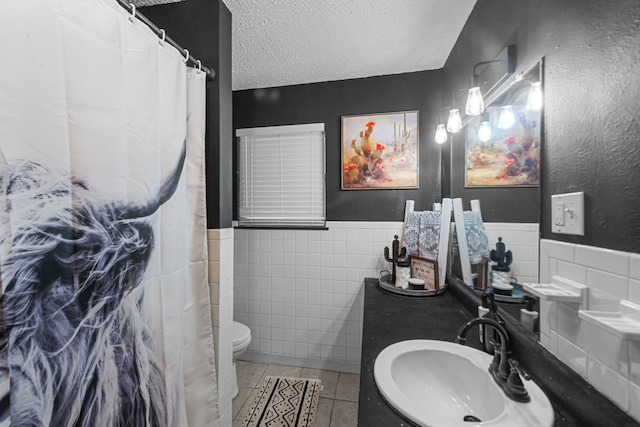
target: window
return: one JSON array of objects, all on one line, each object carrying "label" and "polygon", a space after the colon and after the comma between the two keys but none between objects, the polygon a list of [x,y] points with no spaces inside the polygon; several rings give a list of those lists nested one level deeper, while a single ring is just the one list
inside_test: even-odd
[{"label": "window", "polygon": [[254,128],[237,130],[239,163],[238,222],[239,226],[325,227],[325,144],[324,123]]}]

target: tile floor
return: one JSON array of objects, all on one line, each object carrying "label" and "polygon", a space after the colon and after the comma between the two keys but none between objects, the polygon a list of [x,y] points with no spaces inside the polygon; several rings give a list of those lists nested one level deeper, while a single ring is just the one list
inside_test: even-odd
[{"label": "tile floor", "polygon": [[359,385],[360,375],[339,372],[280,365],[271,365],[242,361],[237,361],[237,374],[239,393],[233,401],[233,427],[240,427],[248,411],[250,406],[262,384],[264,377],[268,375],[316,379],[320,379],[324,387],[321,392],[314,427],[357,427]]}]

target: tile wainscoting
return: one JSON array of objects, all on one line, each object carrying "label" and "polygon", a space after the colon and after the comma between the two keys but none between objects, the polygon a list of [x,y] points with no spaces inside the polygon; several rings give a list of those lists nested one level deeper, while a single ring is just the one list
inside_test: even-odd
[{"label": "tile wainscoting", "polygon": [[[384,246],[391,246],[394,236],[402,231],[403,222],[349,222],[331,221],[327,223],[328,230],[283,230],[235,229],[235,264],[234,318],[248,326],[252,333],[252,342],[243,359],[265,363],[285,363],[291,365],[358,373],[360,368],[364,292],[363,283],[365,277],[379,277],[380,271],[390,269],[390,264],[384,260]],[[538,224],[484,223],[492,246],[500,235],[513,253],[512,273],[520,281],[537,281],[538,261]]]},{"label": "tile wainscoting", "polygon": [[233,339],[232,334],[234,282],[233,276],[234,270],[234,229],[208,229],[207,233],[209,260],[209,272],[208,277],[210,293],[212,323],[213,327],[218,387],[218,396],[221,425],[230,426],[232,422],[232,349]]},{"label": "tile wainscoting", "polygon": [[621,299],[640,305],[640,254],[631,253],[541,239],[540,248],[540,283],[549,283],[554,275],[572,280],[588,287],[588,298],[587,307],[576,304],[542,301],[540,307],[540,338],[541,344],[634,418],[640,422],[640,341],[624,341],[611,333],[580,318],[577,310],[616,311]]},{"label": "tile wainscoting", "polygon": [[510,267],[510,275],[517,279],[518,283],[538,282],[539,254],[539,225],[536,223],[483,223],[489,242],[490,249],[494,249],[499,237],[501,237],[506,249],[512,252],[513,261]]}]

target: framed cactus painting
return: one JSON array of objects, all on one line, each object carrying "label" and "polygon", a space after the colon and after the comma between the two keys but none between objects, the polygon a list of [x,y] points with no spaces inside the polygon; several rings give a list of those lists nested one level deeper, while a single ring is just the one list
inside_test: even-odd
[{"label": "framed cactus painting", "polygon": [[342,116],[342,138],[341,142],[342,164],[342,190],[418,188],[419,165],[418,160],[418,111],[406,111],[402,112],[382,113],[364,115]]},{"label": "framed cactus painting", "polygon": [[529,110],[523,105],[509,105],[507,106],[488,106],[482,115],[476,117],[467,124],[465,167],[465,187],[535,187],[540,185],[540,159],[541,135],[540,122],[541,114],[539,110]]}]

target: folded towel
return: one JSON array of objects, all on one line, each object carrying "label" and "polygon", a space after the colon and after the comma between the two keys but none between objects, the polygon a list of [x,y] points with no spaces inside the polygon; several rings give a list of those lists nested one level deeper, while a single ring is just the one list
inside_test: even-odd
[{"label": "folded towel", "polygon": [[442,216],[442,212],[438,211],[422,211],[420,219],[418,254],[421,257],[435,260],[438,258],[441,224]]},{"label": "folded towel", "polygon": [[472,264],[476,264],[480,263],[483,257],[489,257],[490,250],[489,247],[489,242],[483,224],[480,212],[468,211],[463,212],[464,218],[465,231],[467,238],[470,262]]},{"label": "folded towel", "polygon": [[404,230],[403,245],[406,249],[407,255],[417,255],[418,253],[419,232],[421,212],[412,211],[408,213],[404,226]]}]

